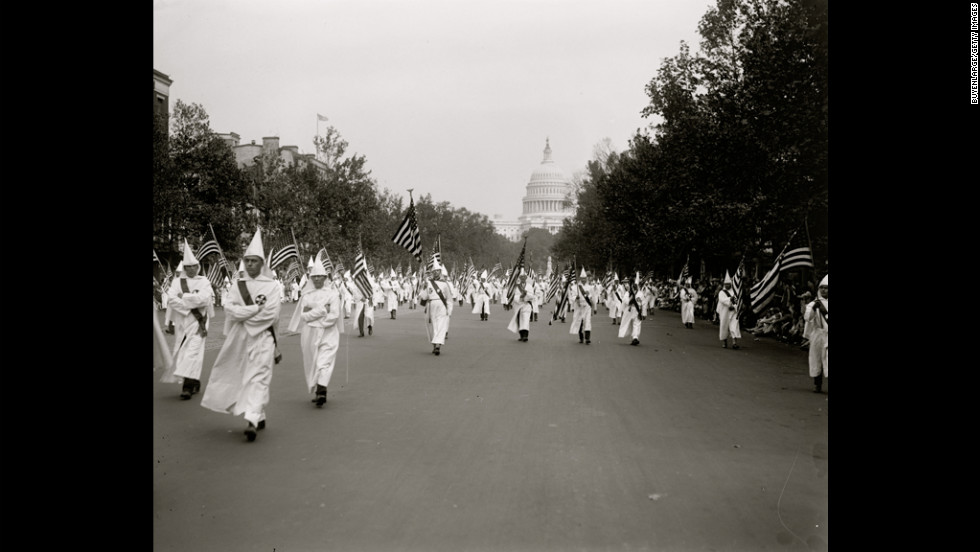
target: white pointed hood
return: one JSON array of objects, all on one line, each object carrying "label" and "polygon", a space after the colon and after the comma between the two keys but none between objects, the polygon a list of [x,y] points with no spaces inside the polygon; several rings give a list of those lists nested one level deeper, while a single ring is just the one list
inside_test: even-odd
[{"label": "white pointed hood", "polygon": [[184,247],[183,254],[182,265],[188,265],[192,266],[201,264],[198,260],[194,255],[185,237],[184,242]]}]

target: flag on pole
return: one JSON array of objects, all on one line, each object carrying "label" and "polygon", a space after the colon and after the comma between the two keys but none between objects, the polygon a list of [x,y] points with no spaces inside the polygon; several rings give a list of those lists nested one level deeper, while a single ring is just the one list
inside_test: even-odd
[{"label": "flag on pole", "polygon": [[742,288],[744,277],[744,257],[739,264],[732,279],[732,283],[733,297],[732,301],[735,306],[735,313],[734,315],[737,319],[741,311]]},{"label": "flag on pole", "polygon": [[799,247],[785,252],[782,257],[781,266],[781,271],[788,270],[794,268],[803,267],[814,268],[813,258],[809,247]]},{"label": "flag on pole", "polygon": [[211,265],[210,265],[206,273],[206,276],[209,281],[214,289],[219,289],[223,281],[222,265],[216,263]]},{"label": "flag on pole", "polygon": [[488,276],[488,278],[492,278],[496,273],[502,270],[503,270],[502,264],[498,261],[492,268]]},{"label": "flag on pole", "polygon": [[218,245],[216,240],[212,239],[204,242],[197,251],[196,255],[197,259],[202,261],[208,256],[212,254],[220,254],[220,249]]},{"label": "flag on pole", "polygon": [[291,259],[287,267],[285,275],[283,278],[284,281],[299,281],[303,274],[302,268],[298,258],[296,257]]},{"label": "flag on pole", "polygon": [[416,217],[416,211],[414,205],[414,200],[410,197],[410,204],[405,216],[401,224],[392,238],[393,242],[409,251],[418,261],[421,261],[422,248],[420,235]]},{"label": "flag on pole", "polygon": [[425,272],[431,272],[435,266],[442,266],[441,258],[441,254],[438,245],[438,241],[433,244],[431,253],[425,268]]},{"label": "flag on pole", "polygon": [[328,273],[334,273],[334,268],[331,260],[325,248],[321,247],[317,254],[316,262],[320,263]]},{"label": "flag on pole", "polygon": [[295,244],[291,241],[287,239],[282,239],[275,245],[273,247],[269,256],[269,268],[274,270],[283,264],[292,257],[299,258],[298,250]]},{"label": "flag on pole", "polygon": [[513,292],[518,283],[521,272],[524,267],[524,263],[526,248],[526,237],[522,248],[522,249],[511,273],[507,285],[507,297],[513,297]]},{"label": "flag on pole", "polygon": [[574,266],[568,263],[562,275],[563,283],[560,287],[558,293],[558,305],[552,320],[560,319],[565,317],[569,306],[569,297],[568,290],[570,286],[575,285],[576,279],[576,274]]},{"label": "flag on pole", "polygon": [[328,121],[328,118],[318,113],[317,112],[317,117],[318,121]]},{"label": "flag on pole", "polygon": [[160,261],[160,260],[155,251],[155,248],[153,251],[153,261],[159,263]]},{"label": "flag on pole", "polygon": [[689,254],[682,268],[678,283],[679,286],[682,286],[690,276],[689,267]]},{"label": "flag on pole", "polygon": [[357,248],[354,264],[354,271],[352,277],[356,286],[360,291],[365,300],[370,300],[373,294],[373,288],[370,281],[368,265],[364,256],[360,242],[359,241]]},{"label": "flag on pole", "polygon": [[751,287],[750,292],[750,299],[753,312],[757,314],[762,312],[775,295],[775,291],[779,280],[779,275],[781,267],[781,254],[776,259],[773,267],[761,280]]}]

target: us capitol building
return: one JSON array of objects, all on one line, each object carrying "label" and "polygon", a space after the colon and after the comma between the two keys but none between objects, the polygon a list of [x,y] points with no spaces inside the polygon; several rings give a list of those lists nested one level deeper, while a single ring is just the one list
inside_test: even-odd
[{"label": "us capitol building", "polygon": [[491,220],[496,232],[515,242],[520,240],[527,231],[533,228],[543,228],[555,235],[562,227],[564,219],[575,216],[574,208],[570,205],[572,189],[569,181],[562,169],[555,164],[551,157],[552,151],[547,138],[542,162],[531,174],[530,179],[526,186],[526,194],[523,198],[523,211],[518,220],[503,220],[500,215],[495,215]]}]

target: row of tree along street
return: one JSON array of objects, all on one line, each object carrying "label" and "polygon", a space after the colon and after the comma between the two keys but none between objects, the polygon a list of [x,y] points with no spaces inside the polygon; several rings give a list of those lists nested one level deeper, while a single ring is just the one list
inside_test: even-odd
[{"label": "row of tree along street", "polygon": [[[543,230],[528,234],[528,263],[541,270],[549,256],[602,272],[612,268],[622,274],[637,270],[675,277],[683,264],[705,268],[706,275],[722,276],[744,260],[748,276],[766,270],[788,242],[811,247],[815,263],[814,278],[828,271],[828,28],[826,0],[718,0],[699,22],[700,50],[694,54],[683,41],[676,56],[663,60],[646,88],[650,104],[638,107],[645,118],[657,117],[660,121],[636,132],[625,151],[615,152],[607,140],[598,142],[593,159],[575,181],[576,213],[555,238]],[[253,164],[239,169],[229,146],[210,129],[204,107],[176,101],[168,130],[165,118],[154,120],[154,249],[165,261],[179,259],[179,246],[185,237],[194,245],[213,232],[228,258],[238,258],[258,223],[272,241],[294,237],[304,256],[323,248],[349,266],[359,241],[374,266],[406,265],[411,257],[391,240],[408,207],[389,190],[379,190],[362,155],[346,155],[347,144],[333,126],[313,142],[328,170],[284,165],[277,151],[257,158]],[[512,265],[521,246],[496,234],[487,216],[434,201],[424,194],[415,203],[424,250],[430,250],[439,236],[444,264]]]}]

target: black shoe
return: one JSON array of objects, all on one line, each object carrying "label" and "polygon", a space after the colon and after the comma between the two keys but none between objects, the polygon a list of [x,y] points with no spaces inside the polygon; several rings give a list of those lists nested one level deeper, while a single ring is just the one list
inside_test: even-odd
[{"label": "black shoe", "polygon": [[437,356],[440,355],[440,348],[437,344],[433,349],[433,354]]},{"label": "black shoe", "polygon": [[736,343],[737,344],[733,344],[732,347],[733,350],[738,350],[740,348],[738,344]]},{"label": "black shoe", "polygon": [[634,338],[630,344],[634,346],[639,345],[639,340]]},{"label": "black shoe", "polygon": [[373,328],[372,326],[368,326],[368,333],[369,335],[373,335]]},{"label": "black shoe", "polygon": [[266,424],[265,420],[260,420],[257,426],[258,431],[259,430],[264,430],[266,426]]},{"label": "black shoe", "polygon": [[189,389],[185,388],[186,389],[183,389],[180,395],[180,399],[183,400],[187,400],[191,399],[191,395],[192,395],[191,391]]},{"label": "black shoe", "polygon": [[255,440],[257,435],[256,428],[250,421],[244,433],[246,436],[248,441],[251,442]]},{"label": "black shoe", "polygon": [[727,339],[725,340],[723,340],[723,348],[728,348]]}]

